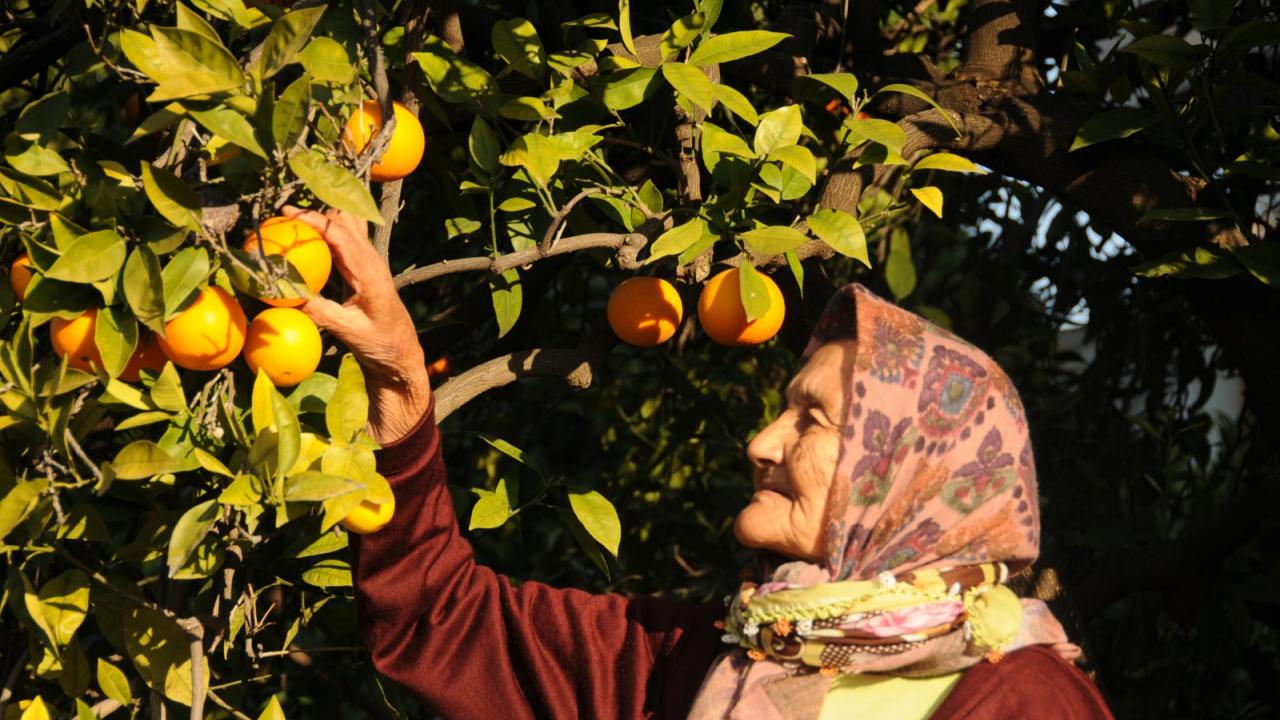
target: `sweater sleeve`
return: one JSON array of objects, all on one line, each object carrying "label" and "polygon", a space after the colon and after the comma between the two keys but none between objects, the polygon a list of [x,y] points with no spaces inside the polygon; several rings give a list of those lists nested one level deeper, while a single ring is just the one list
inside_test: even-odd
[{"label": "sweater sleeve", "polygon": [[1036,718],[1040,720],[1114,720],[1110,710],[1094,683],[1078,668],[1068,663],[1047,647],[1031,646],[1011,653],[998,663],[982,662],[967,669],[930,720],[1005,720],[1009,718]]},{"label": "sweater sleeve", "polygon": [[655,598],[599,595],[532,582],[517,585],[476,562],[470,544],[461,536],[447,486],[433,404],[409,435],[378,452],[378,469],[391,483],[397,504],[393,520],[380,531],[353,540],[354,573],[362,639],[379,671],[407,687],[434,711],[447,718],[684,717],[719,647],[715,608]]}]

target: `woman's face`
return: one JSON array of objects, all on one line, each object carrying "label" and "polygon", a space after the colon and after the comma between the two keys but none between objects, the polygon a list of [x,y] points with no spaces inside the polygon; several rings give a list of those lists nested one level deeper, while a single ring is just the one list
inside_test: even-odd
[{"label": "woman's face", "polygon": [[823,541],[829,488],[834,477],[839,452],[841,428],[848,400],[845,384],[856,346],[854,340],[841,340],[822,345],[787,387],[787,409],[748,444],[747,455],[755,467],[754,480],[755,493],[750,503],[737,517],[734,530],[738,541],[749,547],[769,550],[794,558],[818,561],[824,557]]}]

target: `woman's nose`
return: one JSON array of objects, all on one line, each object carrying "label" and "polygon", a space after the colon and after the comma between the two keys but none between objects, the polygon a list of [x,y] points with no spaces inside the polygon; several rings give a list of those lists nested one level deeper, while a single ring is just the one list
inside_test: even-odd
[{"label": "woman's nose", "polygon": [[787,412],[782,415],[759,432],[748,445],[747,454],[750,461],[757,467],[765,467],[782,464],[785,454],[786,439],[789,434],[791,426]]}]

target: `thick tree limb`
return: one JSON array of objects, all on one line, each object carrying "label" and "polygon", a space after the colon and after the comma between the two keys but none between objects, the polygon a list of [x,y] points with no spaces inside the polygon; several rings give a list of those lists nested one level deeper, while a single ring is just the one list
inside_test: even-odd
[{"label": "thick tree limb", "polygon": [[437,422],[442,422],[453,412],[485,392],[508,385],[524,377],[537,376],[562,378],[574,388],[588,388],[593,381],[602,347],[577,349],[536,349],[509,354],[483,363],[451,379],[435,390],[436,403],[435,410]]},{"label": "thick tree limb", "polygon": [[561,239],[545,252],[539,247],[512,253],[494,258],[478,257],[448,260],[428,266],[405,271],[394,278],[397,289],[453,273],[485,271],[500,273],[508,269],[524,266],[547,258],[589,249],[606,248],[618,251],[619,266],[625,269],[636,269],[640,266],[637,257],[640,251],[648,243],[648,238],[640,233],[590,233]]}]

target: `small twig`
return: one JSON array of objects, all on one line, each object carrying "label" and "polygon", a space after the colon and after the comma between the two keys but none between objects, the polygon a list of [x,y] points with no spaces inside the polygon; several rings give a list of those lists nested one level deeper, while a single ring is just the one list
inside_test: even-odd
[{"label": "small twig", "polygon": [[259,657],[266,658],[297,654],[310,654],[330,652],[365,652],[366,648],[362,646],[332,646],[328,647],[309,648],[307,649],[295,648],[261,653]]},{"label": "small twig", "polygon": [[68,445],[79,459],[89,467],[96,481],[100,484],[103,480],[103,476],[95,463],[85,452],[82,447],[78,442],[69,428],[65,429],[65,437]]},{"label": "small twig", "polygon": [[397,289],[453,273],[484,271],[500,273],[508,269],[527,265],[546,258],[596,248],[607,248],[619,251],[619,265],[624,269],[637,269],[640,265],[637,257],[640,250],[648,241],[647,237],[639,233],[592,233],[564,238],[546,253],[538,247],[492,258],[477,257],[448,260],[431,265],[402,272],[393,279]]},{"label": "small twig", "polygon": [[238,720],[252,720],[254,719],[237,710],[211,689],[207,693],[208,698],[212,700],[217,705],[229,713]]},{"label": "small twig", "polygon": [[593,187],[581,191],[560,208],[558,212],[554,215],[538,246],[543,255],[547,254],[562,234],[565,223],[569,214],[578,203],[590,196],[608,192],[605,188]]},{"label": "small twig", "polygon": [[183,618],[178,620],[178,624],[189,637],[189,649],[192,665],[191,674],[192,695],[191,712],[190,716],[191,720],[203,720],[204,704],[208,684],[205,675],[203,662],[205,655],[203,639],[204,631],[202,624],[196,618]]}]

